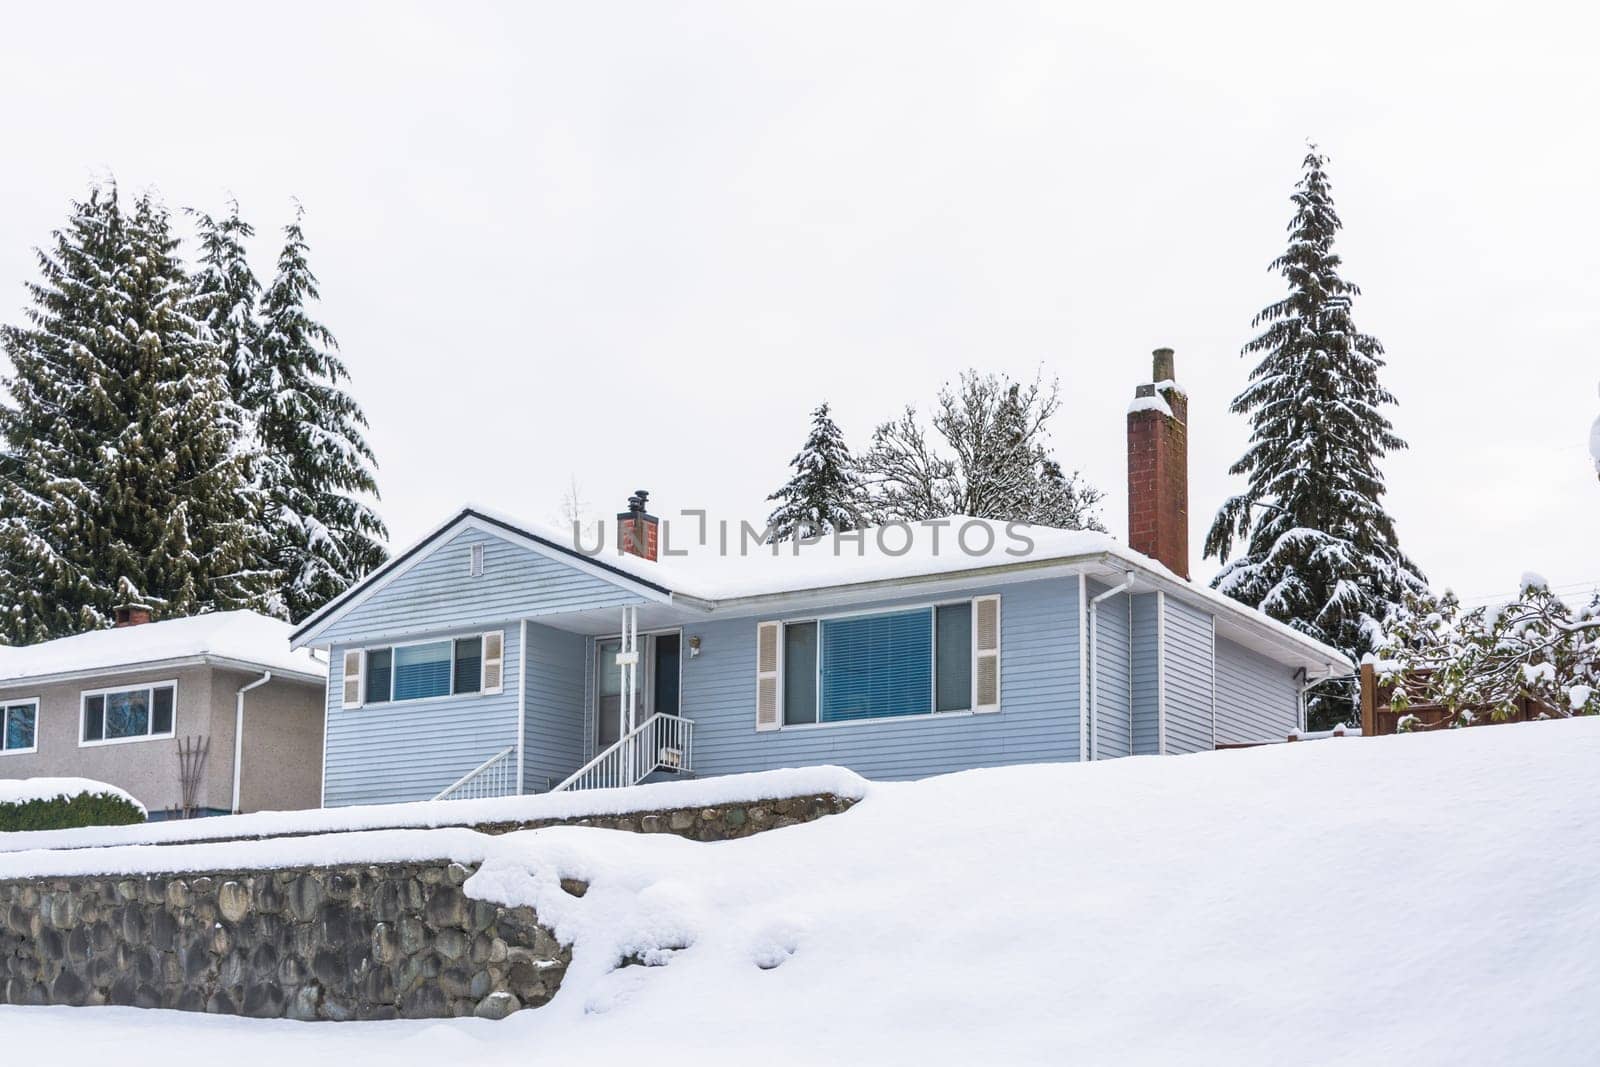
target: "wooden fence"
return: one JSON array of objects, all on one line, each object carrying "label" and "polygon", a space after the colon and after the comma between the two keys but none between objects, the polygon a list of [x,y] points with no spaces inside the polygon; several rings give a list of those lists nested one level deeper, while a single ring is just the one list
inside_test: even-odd
[{"label": "wooden fence", "polygon": [[[1379,682],[1374,665],[1367,663],[1360,666],[1361,723],[1363,736],[1397,734],[1399,721],[1405,717],[1413,717],[1418,721],[1414,729],[1423,730],[1438,728],[1451,718],[1452,713],[1442,705],[1415,700],[1411,701],[1403,712],[1389,705],[1394,682]],[[1521,722],[1564,717],[1561,713],[1536,700],[1520,698],[1511,716],[1503,719],[1491,718],[1486,707],[1471,708],[1477,715],[1468,725],[1488,725],[1497,722]],[[1414,677],[1414,684],[1419,688],[1426,685],[1426,673],[1420,673]]]}]

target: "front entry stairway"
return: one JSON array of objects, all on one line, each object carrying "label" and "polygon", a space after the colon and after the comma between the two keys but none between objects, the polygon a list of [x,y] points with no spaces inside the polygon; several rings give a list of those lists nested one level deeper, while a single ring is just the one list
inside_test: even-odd
[{"label": "front entry stairway", "polygon": [[[575,773],[552,788],[552,792],[624,787],[643,783],[653,775],[664,773],[679,777],[693,776],[693,720],[661,712],[653,715],[615,743],[603,750]],[[435,796],[434,800],[480,799],[516,795],[517,786],[515,745],[505,748]]]},{"label": "front entry stairway", "polygon": [[693,773],[693,720],[676,715],[657,712],[596,756],[571,776],[553,787],[552,792],[619,787],[641,784],[658,771],[687,776]]}]

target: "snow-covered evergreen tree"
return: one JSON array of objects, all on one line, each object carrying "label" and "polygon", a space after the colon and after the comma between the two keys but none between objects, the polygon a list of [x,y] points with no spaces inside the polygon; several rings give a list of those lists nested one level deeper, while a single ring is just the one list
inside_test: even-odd
[{"label": "snow-covered evergreen tree", "polygon": [[236,399],[254,409],[246,394],[253,383],[251,376],[257,363],[260,329],[255,313],[262,288],[247,259],[245,242],[254,236],[254,228],[241,218],[237,201],[229,201],[229,214],[220,220],[207,213],[194,210],[200,252],[194,276],[195,306],[198,315],[219,347],[229,374],[229,384]]},{"label": "snow-covered evergreen tree", "polygon": [[365,498],[376,498],[375,458],[363,435],[367,423],[359,406],[341,386],[349,378],[331,331],[310,316],[307,305],[319,298],[316,280],[307,263],[308,250],[298,210],[295,221],[284,228],[285,242],[277,263],[277,273],[260,298],[258,341],[240,381],[241,398],[253,417],[256,437],[262,454],[260,477],[271,501],[271,563],[283,577],[280,608],[297,622],[381,564],[386,558],[387,529]]},{"label": "snow-covered evergreen tree", "polygon": [[161,617],[256,605],[266,584],[258,566],[259,536],[240,412],[232,400],[218,347],[195,316],[193,289],[179,258],[167,211],[148,193],[126,211],[113,185],[93,190],[38,258],[41,278],[27,287],[33,303],[24,326],[7,326],[0,336],[13,369],[5,384],[11,402],[0,407],[0,565],[5,566],[6,601],[0,627],[9,642],[37,641],[107,625],[118,604],[141,601]]},{"label": "snow-covered evergreen tree", "polygon": [[[1262,356],[1230,410],[1252,418],[1251,446],[1230,472],[1248,478],[1246,490],[1224,502],[1208,535],[1204,551],[1224,564],[1213,584],[1228,595],[1356,657],[1370,650],[1380,620],[1409,593],[1426,587],[1416,567],[1400,551],[1395,526],[1383,504],[1385,485],[1378,463],[1388,452],[1406,447],[1383,412],[1395,399],[1379,382],[1383,348],[1376,338],[1357,331],[1350,310],[1358,288],[1341,277],[1333,240],[1342,225],[1334,209],[1324,156],[1312,145],[1292,199],[1295,206],[1287,251],[1270,265],[1288,284],[1288,294],[1255,316],[1262,332],[1244,347],[1243,354]],[[1325,700],[1312,725],[1343,719],[1349,708],[1329,708]]]},{"label": "snow-covered evergreen tree", "polygon": [[929,438],[914,408],[908,407],[899,418],[879,426],[861,466],[874,498],[874,510],[880,519],[920,521],[954,514],[1071,528],[1103,530],[1095,510],[1102,494],[1074,472],[1068,476],[1049,451],[1047,423],[1060,406],[1058,386],[1037,380],[1026,386],[1004,377],[964,372],[958,386],[942,388],[931,422],[937,441]]},{"label": "snow-covered evergreen tree", "polygon": [[774,541],[811,538],[832,532],[853,530],[868,523],[869,505],[867,492],[839,428],[831,417],[829,405],[824,402],[812,412],[812,426],[802,449],[792,460],[793,478],[767,499],[778,503],[767,520]]}]

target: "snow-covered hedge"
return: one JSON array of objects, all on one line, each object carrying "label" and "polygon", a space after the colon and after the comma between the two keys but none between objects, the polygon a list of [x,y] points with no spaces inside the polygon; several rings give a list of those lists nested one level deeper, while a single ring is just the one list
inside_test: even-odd
[{"label": "snow-covered hedge", "polygon": [[103,782],[80,778],[34,778],[26,779],[0,780],[0,831],[24,831],[55,830],[94,826],[118,826],[145,822],[147,815],[145,807],[123,790]]}]

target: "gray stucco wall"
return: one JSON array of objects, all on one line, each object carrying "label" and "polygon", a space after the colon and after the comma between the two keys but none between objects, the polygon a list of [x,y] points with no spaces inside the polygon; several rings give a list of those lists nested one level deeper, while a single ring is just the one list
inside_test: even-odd
[{"label": "gray stucco wall", "polygon": [[[276,679],[245,694],[245,729],[242,755],[241,806],[243,811],[316,809],[320,804],[325,696],[323,686]],[[218,671],[215,690],[218,716],[228,720],[231,735],[237,689],[256,680],[260,675]]]},{"label": "gray stucco wall", "polygon": [[[37,726],[37,754],[0,754],[0,778],[78,776],[106,782],[130,792],[155,815],[182,804],[177,744],[179,738],[208,738],[209,744],[196,803],[201,808],[226,811],[231,807],[235,690],[258,675],[194,666],[178,669],[126,672],[40,686],[18,685],[0,691],[0,701],[38,697],[40,702]],[[269,778],[279,775],[279,754],[317,754],[310,775],[291,768],[267,796],[289,807],[316,807],[319,795],[322,687],[275,682],[246,696],[253,709],[258,698],[282,708],[281,727],[262,746],[262,763],[252,768],[247,744],[245,783],[247,788],[253,771]],[[80,747],[80,697],[84,691],[176,680],[174,736]],[[244,810],[258,810],[246,796]]]}]

